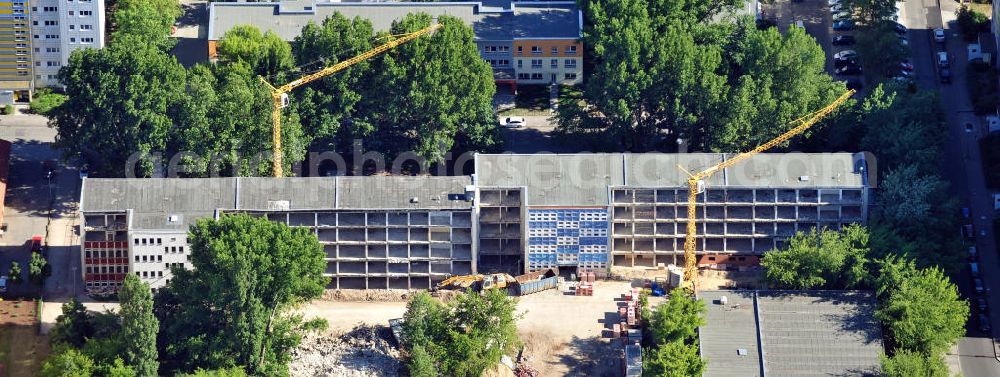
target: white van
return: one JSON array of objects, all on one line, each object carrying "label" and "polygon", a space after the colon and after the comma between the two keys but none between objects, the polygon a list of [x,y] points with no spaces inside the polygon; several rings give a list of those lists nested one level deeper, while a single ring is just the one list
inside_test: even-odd
[{"label": "white van", "polygon": [[948,54],[947,52],[938,52],[937,55],[937,63],[939,68],[947,68],[949,67],[949,63]]}]

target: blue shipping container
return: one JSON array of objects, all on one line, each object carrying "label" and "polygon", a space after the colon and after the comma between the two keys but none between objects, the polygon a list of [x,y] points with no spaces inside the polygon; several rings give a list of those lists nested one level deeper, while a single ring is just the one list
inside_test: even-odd
[{"label": "blue shipping container", "polygon": [[543,279],[519,284],[519,295],[526,295],[539,292],[544,290],[556,288],[558,282],[558,278],[554,276]]}]

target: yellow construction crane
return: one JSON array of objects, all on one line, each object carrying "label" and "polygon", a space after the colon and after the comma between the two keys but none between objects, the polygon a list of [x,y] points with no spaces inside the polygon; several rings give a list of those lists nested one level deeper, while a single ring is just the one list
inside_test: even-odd
[{"label": "yellow construction crane", "polygon": [[696,248],[696,237],[697,233],[696,218],[696,205],[697,197],[705,188],[705,180],[716,173],[774,147],[805,131],[834,110],[854,94],[855,90],[848,90],[833,102],[818,110],[792,121],[792,124],[799,123],[799,125],[779,136],[749,151],[737,155],[732,158],[699,172],[692,174],[681,166],[680,168],[689,174],[688,182],[687,227],[684,248],[684,257],[685,265],[682,285],[693,291],[697,275]]},{"label": "yellow construction crane", "polygon": [[405,43],[409,42],[423,35],[428,34],[440,28],[442,24],[434,24],[416,32],[391,36],[397,38],[361,54],[340,62],[316,72],[302,77],[279,87],[275,87],[269,83],[261,76],[261,81],[270,88],[273,105],[272,116],[273,127],[272,132],[273,144],[272,148],[273,158],[273,177],[283,177],[283,170],[281,136],[281,109],[287,106],[289,102],[287,93],[296,88],[345,69],[355,64],[373,57]]}]

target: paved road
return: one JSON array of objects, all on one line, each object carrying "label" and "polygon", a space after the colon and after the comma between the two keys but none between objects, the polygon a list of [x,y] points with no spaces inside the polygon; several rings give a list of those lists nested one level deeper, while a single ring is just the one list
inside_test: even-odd
[{"label": "paved road", "polygon": [[[945,158],[942,167],[944,178],[951,184],[950,191],[961,199],[962,206],[970,208],[972,213],[971,220],[978,229],[989,229],[993,214],[992,198],[985,187],[977,139],[985,134],[984,121],[972,113],[965,82],[965,75],[967,58],[966,43],[957,35],[958,30],[953,18],[958,3],[947,0],[907,0],[904,4],[901,22],[908,26],[917,82],[924,89],[939,90],[947,122],[949,138],[945,148]],[[954,349],[949,358],[954,367],[956,357],[962,374],[967,377],[990,376],[1000,376],[1000,362],[996,358],[994,343],[991,339],[996,337],[997,328],[987,335],[978,331],[978,320],[971,320],[968,326],[969,332]],[[1000,316],[997,307],[1000,303],[1000,274],[995,273],[1000,267],[992,232],[988,232],[986,237],[978,236],[975,242],[980,255],[980,267],[986,285],[992,289],[990,296],[990,314],[994,324]],[[935,53],[946,49],[952,57],[952,84],[941,84],[937,77],[935,66]],[[975,296],[967,269],[963,269],[957,281],[964,295],[974,301]],[[934,42],[930,30],[939,27],[946,28],[947,44],[943,46]],[[965,132],[966,124],[973,124],[973,132]],[[974,308],[972,318],[978,317]]]},{"label": "paved road", "polygon": [[[30,255],[25,244],[33,235],[42,235],[46,237],[47,255],[53,274],[47,281],[43,295],[45,299],[59,299],[71,297],[74,291],[82,287],[79,277],[79,248],[71,246],[76,244],[74,227],[77,201],[79,196],[79,175],[77,169],[58,163],[59,153],[50,147],[56,135],[55,130],[48,127],[45,117],[18,114],[0,117],[0,138],[12,141],[12,151],[10,171],[7,190],[4,222],[8,223],[8,231],[0,240],[0,267],[5,273],[11,261],[18,260],[27,271],[27,261]],[[48,182],[43,176],[42,162],[51,159],[56,163],[54,181]]]}]

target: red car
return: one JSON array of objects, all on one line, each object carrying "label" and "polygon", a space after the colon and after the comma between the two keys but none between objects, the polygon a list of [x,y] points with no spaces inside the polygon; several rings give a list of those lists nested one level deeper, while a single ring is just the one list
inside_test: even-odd
[{"label": "red car", "polygon": [[42,236],[38,235],[32,237],[31,242],[31,249],[30,247],[31,252],[36,253],[41,253],[43,250],[42,240]]}]

